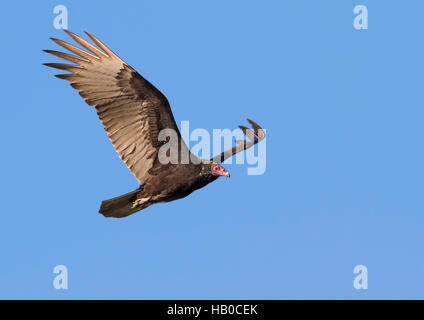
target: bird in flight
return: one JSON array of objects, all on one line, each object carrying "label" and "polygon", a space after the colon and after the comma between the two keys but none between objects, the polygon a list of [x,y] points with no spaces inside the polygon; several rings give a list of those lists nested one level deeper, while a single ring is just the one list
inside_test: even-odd
[{"label": "bird in flight", "polygon": [[[208,160],[200,159],[190,152],[181,136],[175,121],[167,98],[149,82],[115,54],[95,36],[86,32],[94,45],[68,30],[64,31],[85,50],[59,39],[51,38],[54,42],[73,53],[73,54],[50,50],[43,51],[68,61],[74,64],[54,63],[47,63],[43,65],[71,72],[66,74],[58,74],[57,77],[71,82],[71,86],[76,89],[88,105],[94,106],[108,136],[121,159],[137,179],[140,185],[136,190],[102,202],[99,212],[106,217],[125,217],[158,202],[167,202],[182,198],[214,181],[221,176],[231,177],[229,173],[220,163],[237,153],[251,147],[265,138],[265,131],[257,124],[248,118],[253,130],[243,126],[239,126],[248,139],[244,140],[237,140],[235,146]],[[158,138],[163,129],[173,129],[178,138],[178,162],[162,164],[159,156],[161,147],[169,141]],[[192,159],[198,160],[185,163],[181,160],[183,151]]]}]

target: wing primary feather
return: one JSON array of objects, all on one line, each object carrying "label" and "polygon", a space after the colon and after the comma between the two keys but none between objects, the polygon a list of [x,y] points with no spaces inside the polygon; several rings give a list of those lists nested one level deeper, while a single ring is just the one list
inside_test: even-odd
[{"label": "wing primary feather", "polygon": [[262,128],[257,123],[250,119],[247,119],[247,120],[252,126],[254,130],[256,135],[258,136],[259,140],[261,140],[265,138],[265,134]]},{"label": "wing primary feather", "polygon": [[254,140],[256,135],[252,130],[244,126],[240,125],[239,127],[250,140]]},{"label": "wing primary feather", "polygon": [[55,76],[55,77],[65,80],[69,81],[73,81],[73,80],[75,76],[74,74],[58,74],[56,75]]},{"label": "wing primary feather", "polygon": [[89,60],[83,59],[83,58],[72,55],[65,53],[53,50],[42,50],[45,52],[53,55],[68,61],[79,64],[86,62],[89,62]]},{"label": "wing primary feather", "polygon": [[96,45],[100,47],[103,51],[107,53],[108,56],[117,58],[118,59],[121,61],[122,61],[118,56],[103,43],[100,40],[90,33],[86,31],[84,31]]},{"label": "wing primary feather", "polygon": [[99,49],[84,39],[73,33],[65,29],[63,30],[73,39],[78,43],[94,54],[99,57],[108,57],[108,55],[104,52]]},{"label": "wing primary feather", "polygon": [[82,67],[75,65],[59,63],[43,63],[43,65],[53,68],[59,69],[67,71],[72,71],[72,69],[83,69]]},{"label": "wing primary feather", "polygon": [[59,45],[76,54],[86,59],[90,60],[94,59],[98,59],[100,58],[87,52],[73,45],[59,39],[54,38],[50,38],[51,40],[55,42]]}]

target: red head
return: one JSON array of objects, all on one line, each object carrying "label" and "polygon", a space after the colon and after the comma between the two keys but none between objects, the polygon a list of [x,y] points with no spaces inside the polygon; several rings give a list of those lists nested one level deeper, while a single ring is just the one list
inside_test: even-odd
[{"label": "red head", "polygon": [[229,172],[223,167],[221,165],[214,163],[212,163],[211,166],[211,174],[214,176],[225,176],[229,178],[230,176]]}]

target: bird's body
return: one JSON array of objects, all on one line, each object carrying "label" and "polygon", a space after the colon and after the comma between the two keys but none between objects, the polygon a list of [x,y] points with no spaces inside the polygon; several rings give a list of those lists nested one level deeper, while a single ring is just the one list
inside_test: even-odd
[{"label": "bird's body", "polygon": [[174,165],[170,165],[164,170],[159,172],[153,176],[140,187],[142,191],[137,196],[141,198],[151,197],[154,202],[163,201],[168,202],[185,197],[194,191],[203,187],[218,178],[217,176],[213,176],[204,170],[207,170],[206,165],[200,164],[193,164],[185,165],[178,164]]},{"label": "bird's body", "polygon": [[175,164],[177,165],[170,165],[164,170],[159,172],[144,183],[136,190],[128,194],[123,204],[122,201],[115,201],[120,197],[103,201],[99,212],[107,216],[116,216],[117,212],[122,210],[122,217],[145,208],[157,202],[168,202],[182,198],[203,187],[217,179],[218,177],[214,176],[207,172],[210,166],[208,163],[206,166],[202,164],[196,165],[195,164],[185,165]]},{"label": "bird's body", "polygon": [[[132,192],[115,198],[103,201],[99,212],[108,217],[124,217],[158,202],[167,202],[182,198],[222,176],[229,177],[229,173],[219,163],[236,153],[250,147],[265,137],[263,130],[255,123],[250,120],[255,132],[245,127],[239,126],[251,141],[238,141],[238,145],[209,160],[200,159],[191,153],[181,137],[168,101],[162,93],[122,60],[93,35],[87,33],[97,47],[71,32],[66,31],[72,38],[91,53],[58,39],[52,39],[61,46],[78,55],[77,56],[50,50],[45,51],[76,64],[49,63],[44,65],[72,72],[56,76],[71,82],[71,86],[78,91],[88,104],[94,106],[109,138],[121,158],[140,183],[140,187]],[[177,138],[177,162],[164,162],[160,150],[168,145],[169,140],[160,138],[163,130],[172,130]],[[184,153],[195,161],[181,161]]]}]

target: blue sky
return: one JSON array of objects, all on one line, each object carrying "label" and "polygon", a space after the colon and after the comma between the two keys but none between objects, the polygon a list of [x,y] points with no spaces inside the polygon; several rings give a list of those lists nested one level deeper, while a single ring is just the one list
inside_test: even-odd
[{"label": "blue sky", "polygon": [[[1,11],[2,47],[1,53],[2,143],[0,250],[0,298],[49,299],[318,299],[423,298],[424,276],[424,204],[422,200],[424,151],[422,147],[424,117],[423,102],[424,47],[422,39],[424,3],[420,0],[400,1],[208,1],[135,1],[107,3],[100,1],[27,1],[3,2]],[[249,176],[245,166],[226,165],[232,176],[230,180],[222,178],[182,200],[153,206],[125,219],[107,219],[97,213],[101,201],[137,188],[137,181],[120,160],[106,136],[95,113],[65,81],[54,78],[55,71],[40,64],[59,60],[44,53],[40,49],[59,49],[48,37],[67,38],[65,33],[53,27],[53,8],[61,3],[69,9],[69,30],[81,35],[83,29],[94,33],[169,98],[177,122],[189,119],[191,128],[235,128],[249,116],[267,129],[267,169],[264,175]],[[369,30],[353,29],[353,7],[363,4],[369,8]],[[67,266],[69,290],[56,290],[53,286],[55,265]],[[368,267],[368,290],[356,290],[353,286],[355,265]]]}]

